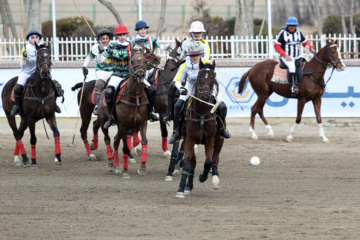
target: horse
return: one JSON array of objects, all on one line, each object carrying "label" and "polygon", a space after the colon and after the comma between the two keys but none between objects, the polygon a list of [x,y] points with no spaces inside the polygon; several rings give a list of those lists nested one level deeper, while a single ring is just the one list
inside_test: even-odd
[{"label": "horse", "polygon": [[[53,132],[55,143],[55,165],[59,167],[61,166],[61,162],[60,135],[58,129],[55,115],[56,99],[55,85],[52,80],[50,72],[52,64],[51,61],[51,47],[49,43],[46,45],[41,45],[39,46],[35,44],[37,52],[36,72],[29,78],[25,86],[25,92],[23,97],[22,110],[20,114],[20,125],[18,129],[15,116],[11,115],[11,110],[14,105],[14,100],[12,100],[12,93],[17,81],[18,77],[15,77],[9,80],[5,85],[2,92],[2,96],[3,108],[9,124],[15,138],[16,142],[14,153],[14,166],[21,166],[21,163],[19,159],[19,153],[21,154],[24,167],[30,167],[37,170],[36,151],[36,145],[37,139],[35,133],[35,125],[38,120],[45,118],[50,127]],[[22,138],[27,127],[29,127],[31,138],[30,136],[31,152],[31,163],[27,156],[26,151],[22,142]]]},{"label": "horse", "polygon": [[185,198],[185,195],[190,195],[193,188],[194,171],[196,166],[196,157],[194,151],[194,144],[203,144],[205,147],[205,153],[206,157],[202,174],[199,175],[199,181],[204,182],[207,180],[210,169],[212,169],[212,181],[214,189],[218,189],[220,185],[218,168],[219,156],[223,145],[224,139],[220,138],[217,124],[217,114],[212,112],[212,104],[214,100],[212,93],[215,87],[217,86],[215,68],[215,61],[211,64],[204,64],[200,60],[199,67],[199,71],[196,84],[195,85],[195,97],[191,97],[186,104],[185,123],[182,129],[182,133],[185,144],[185,149],[182,174],[178,190],[175,197],[178,198]]},{"label": "horse", "polygon": [[325,136],[321,116],[321,96],[323,95],[326,84],[323,77],[327,68],[332,66],[332,70],[343,71],[346,67],[341,58],[341,55],[338,48],[338,40],[327,39],[324,47],[319,50],[310,61],[305,64],[304,69],[303,77],[298,86],[299,90],[299,94],[295,97],[291,96],[290,88],[288,82],[276,82],[272,81],[274,69],[278,62],[273,60],[268,60],[260,62],[255,65],[243,75],[240,81],[238,91],[239,94],[243,93],[246,80],[249,79],[250,83],[258,97],[257,100],[251,109],[251,118],[249,131],[252,133],[252,139],[258,139],[256,134],[254,125],[255,121],[255,115],[258,114],[267,128],[269,137],[273,138],[274,134],[272,128],[264,116],[263,112],[263,108],[266,101],[273,92],[287,98],[297,98],[298,100],[296,121],[291,128],[287,141],[292,143],[293,139],[293,134],[301,121],[301,117],[305,103],[312,100],[319,130],[319,136],[326,144],[330,140]]},{"label": "horse", "polygon": [[[98,133],[100,126],[96,118],[93,122],[93,133],[92,144],[89,144],[87,137],[87,131],[89,127],[91,121],[92,113],[94,109],[95,105],[94,98],[94,92],[96,80],[92,80],[85,83],[83,93],[83,97],[81,100],[81,91],[79,91],[77,97],[79,106],[81,104],[80,109],[81,121],[82,121],[80,129],[80,133],[88,156],[90,160],[96,160],[97,158],[93,151],[98,149]],[[146,53],[146,61],[149,66],[155,67],[160,64],[160,58],[156,55],[152,53]],[[73,91],[82,87],[84,83],[80,82],[76,84],[70,89]],[[108,156],[108,160],[112,162],[112,155],[109,149]],[[135,160],[130,154],[130,160],[133,161]],[[107,148],[111,147],[109,144]]]},{"label": "horse", "polygon": [[[130,72],[130,77],[120,85],[120,92],[118,92],[115,105],[117,133],[114,139],[114,151],[108,148],[106,153],[114,155],[109,160],[108,168],[112,168],[112,161],[115,169],[115,173],[120,173],[119,166],[118,150],[121,138],[123,141],[123,178],[129,178],[128,163],[128,157],[130,150],[127,141],[127,134],[128,130],[132,130],[132,132],[136,132],[140,131],[142,148],[141,151],[141,164],[138,173],[145,176],[146,172],[147,140],[146,135],[148,115],[148,102],[143,83],[145,77],[146,69],[145,47],[142,46],[141,50],[137,50],[131,47],[130,46],[131,57],[129,62]],[[103,128],[109,114],[107,108],[103,103],[104,93],[100,95],[98,120],[103,132],[104,132],[106,145],[110,145],[110,139],[108,135],[108,129]]]}]

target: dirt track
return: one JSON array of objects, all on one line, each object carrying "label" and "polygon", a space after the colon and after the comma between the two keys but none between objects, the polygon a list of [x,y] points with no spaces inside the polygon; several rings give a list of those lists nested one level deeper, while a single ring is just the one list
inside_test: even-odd
[{"label": "dirt track", "polygon": [[[212,189],[211,179],[202,184],[196,181],[192,195],[182,199],[174,199],[179,183],[179,175],[174,176],[174,182],[165,182],[164,178],[167,172],[168,160],[162,157],[160,132],[158,124],[150,123],[148,133],[149,139],[148,152],[147,175],[141,176],[136,173],[139,163],[129,165],[131,179],[125,179],[106,171],[106,153],[104,143],[100,140],[97,154],[101,161],[89,161],[77,130],[76,139],[77,148],[67,148],[66,144],[71,143],[76,120],[63,119],[58,123],[61,136],[63,167],[58,171],[53,164],[54,145],[52,135],[48,141],[40,121],[37,125],[38,142],[37,147],[38,170],[13,166],[13,149],[15,142],[5,119],[0,119],[1,127],[0,150],[1,154],[0,169],[0,239],[270,239],[358,239],[360,234],[360,216],[359,133],[360,123],[356,122],[324,122],[326,135],[330,140],[330,144],[323,144],[318,136],[317,126],[313,122],[302,123],[295,133],[293,144],[285,141],[293,121],[272,122],[275,138],[271,140],[266,137],[266,128],[261,124],[255,125],[260,140],[251,140],[248,130],[248,123],[234,121],[228,125],[234,138],[225,141],[219,167],[221,188],[216,191]],[[200,145],[195,179],[203,167],[203,147]],[[258,166],[249,166],[249,159],[255,155],[259,156],[262,163]],[[28,131],[22,139],[30,157],[29,135]]]}]

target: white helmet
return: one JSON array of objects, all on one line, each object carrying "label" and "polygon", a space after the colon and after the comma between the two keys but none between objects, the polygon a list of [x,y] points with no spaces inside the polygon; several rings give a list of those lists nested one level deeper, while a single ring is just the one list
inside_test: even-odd
[{"label": "white helmet", "polygon": [[204,26],[202,22],[198,21],[196,21],[192,22],[192,23],[189,30],[190,33],[195,32],[206,32],[204,28]]}]

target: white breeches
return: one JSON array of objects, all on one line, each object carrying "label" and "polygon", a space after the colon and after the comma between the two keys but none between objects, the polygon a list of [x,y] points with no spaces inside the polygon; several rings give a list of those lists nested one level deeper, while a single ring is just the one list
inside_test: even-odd
[{"label": "white breeches", "polygon": [[96,76],[96,80],[104,80],[105,82],[111,77],[112,77],[113,72],[111,70],[111,72],[99,70],[100,71],[97,71],[95,72]]},{"label": "white breeches", "polygon": [[32,74],[28,74],[24,72],[20,72],[19,76],[18,77],[17,84],[21,84],[20,85],[24,86],[27,80],[31,75]]},{"label": "white breeches", "polygon": [[127,79],[125,78],[115,76],[111,76],[110,80],[109,81],[108,86],[112,86],[116,89],[117,89],[119,85],[122,80]]}]

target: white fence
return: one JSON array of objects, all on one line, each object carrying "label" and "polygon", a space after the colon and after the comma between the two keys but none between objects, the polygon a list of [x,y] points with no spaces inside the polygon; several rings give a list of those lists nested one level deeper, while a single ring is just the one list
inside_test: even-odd
[{"label": "white fence", "polygon": [[[268,37],[240,37],[236,36],[226,37],[205,37],[210,46],[211,55],[213,59],[247,59],[251,60],[258,59],[266,59],[278,57],[278,55],[273,48],[275,37],[270,41]],[[43,40],[47,42],[51,42],[52,52],[52,57],[54,60],[65,61],[81,61],[85,59],[95,41],[93,38],[69,38],[62,39],[57,38],[54,45],[52,38]],[[326,38],[330,37],[339,40],[340,51],[345,59],[354,58],[360,58],[360,52],[359,48],[360,44],[360,39],[355,35],[344,35],[338,34],[340,35],[305,36],[314,46],[316,50],[318,50],[325,45]],[[23,46],[23,39],[12,39],[8,40],[4,39],[0,39],[0,61],[20,61],[20,53]],[[170,46],[175,46],[175,37],[158,39],[160,43],[170,44]],[[166,53],[157,49],[157,54],[161,57],[166,57]],[[303,49],[304,56],[309,53]]]}]

